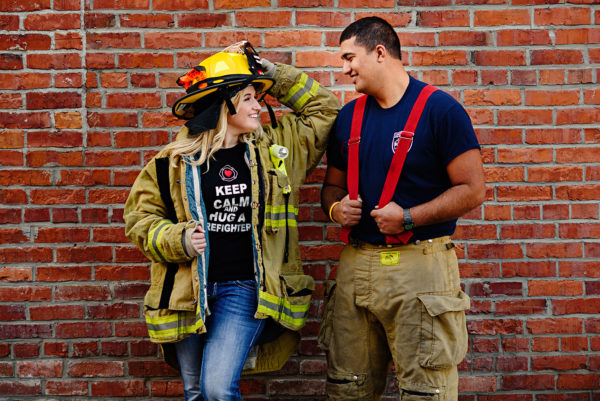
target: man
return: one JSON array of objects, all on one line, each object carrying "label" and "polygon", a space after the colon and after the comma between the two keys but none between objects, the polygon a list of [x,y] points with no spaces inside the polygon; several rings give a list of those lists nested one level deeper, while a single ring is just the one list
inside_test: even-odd
[{"label": "man", "polygon": [[[450,237],[455,230],[456,219],[482,203],[485,195],[482,163],[478,144],[469,118],[462,106],[447,94],[439,90],[432,92],[426,101],[410,144],[399,145],[412,135],[400,134],[425,84],[409,76],[402,65],[399,39],[390,24],[376,16],[355,21],[343,31],[340,39],[343,73],[350,77],[357,91],[367,95],[362,124],[353,123],[358,101],[349,102],[339,113],[330,139],[327,172],[321,195],[322,207],[332,220],[350,231],[349,244],[341,253],[335,291],[330,291],[319,340],[327,352],[328,367],[327,388],[328,400],[379,400],[384,392],[390,364],[394,363],[402,401],[457,400],[458,375],[456,366],[464,357],[468,345],[464,310],[469,309],[469,297],[461,291],[457,260]],[[396,148],[409,149],[399,178],[386,180]],[[357,146],[358,175],[352,174],[353,146]],[[361,138],[349,140],[353,125],[357,125]],[[358,195],[348,194],[348,186],[357,184]],[[391,198],[389,203],[380,199],[386,190]],[[394,161],[396,170],[401,163]]]}]

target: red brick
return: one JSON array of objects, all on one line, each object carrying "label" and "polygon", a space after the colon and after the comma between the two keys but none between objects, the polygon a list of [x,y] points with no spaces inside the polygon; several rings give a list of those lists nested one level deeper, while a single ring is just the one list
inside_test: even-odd
[{"label": "red brick", "polygon": [[416,66],[429,66],[433,65],[437,66],[452,65],[465,65],[469,64],[467,52],[462,50],[435,50],[431,51],[413,52],[411,65]]},{"label": "red brick", "polygon": [[33,343],[24,343],[20,344],[13,344],[13,351],[16,358],[38,358],[40,354],[40,348],[39,344]]},{"label": "red brick", "polygon": [[546,261],[547,262],[511,262],[503,263],[503,277],[551,277],[556,276],[555,268],[555,263]]},{"label": "red brick", "polygon": [[528,10],[522,9],[515,9],[511,10],[483,10],[474,12],[474,26],[489,26],[512,25],[530,25],[530,15]]},{"label": "red brick", "polygon": [[54,3],[54,9],[57,10],[80,10],[81,8],[81,4],[79,1],[75,0],[55,0]]},{"label": "red brick", "polygon": [[149,6],[149,0],[94,0],[94,9],[140,9],[147,10]]},{"label": "red brick", "polygon": [[[561,167],[555,166],[553,167],[532,167],[528,168],[528,182],[554,182],[577,181],[582,181],[583,177],[583,167],[565,166]],[[571,158],[571,163],[574,161]]]},{"label": "red brick", "polygon": [[588,337],[562,337],[561,340],[562,352],[571,352],[588,351]]},{"label": "red brick", "polygon": [[563,7],[561,8],[542,8],[534,10],[534,23],[537,25],[555,25],[559,26],[568,25],[588,25],[591,21],[591,12],[589,8],[579,7]]},{"label": "red brick", "polygon": [[493,89],[473,89],[464,91],[464,105],[521,105],[521,95],[519,90]]},{"label": "red brick", "polygon": [[13,112],[7,113],[0,112],[0,120],[4,124],[4,128],[9,129],[39,129],[51,127],[50,114],[47,112],[17,113]]},{"label": "red brick", "polygon": [[147,325],[143,322],[116,322],[115,325],[115,336],[120,337],[145,337],[147,334]]},{"label": "red brick", "polygon": [[46,394],[51,395],[79,396],[83,396],[88,395],[88,383],[85,381],[80,381],[66,380],[62,381],[48,380],[47,379],[45,387]]},{"label": "red brick", "polygon": [[572,84],[593,83],[593,71],[590,69],[583,70],[567,70],[567,84]]},{"label": "red brick", "polygon": [[552,124],[553,119],[552,110],[517,109],[511,110],[498,110],[498,123],[502,125],[524,125],[547,124]]},{"label": "red brick", "polygon": [[0,377],[14,377],[14,368],[12,363],[9,363],[3,362],[1,363],[0,364]]},{"label": "red brick", "polygon": [[558,390],[585,390],[583,389],[591,390],[595,390],[600,388],[600,374],[560,374],[557,381],[556,385]]},{"label": "red brick", "polygon": [[350,13],[338,12],[326,12],[304,11],[296,11],[296,25],[298,26],[307,25],[321,27],[345,27],[351,23],[351,17]]},{"label": "red brick", "polygon": [[61,377],[63,372],[62,361],[56,361],[42,360],[44,361],[26,362],[17,362],[17,376],[22,378],[27,377]]},{"label": "red brick", "polygon": [[528,281],[529,296],[574,296],[583,295],[583,283],[578,281],[548,281],[541,280],[537,281]]},{"label": "red brick", "polygon": [[265,32],[265,46],[270,48],[275,47],[307,46],[319,46],[321,42],[321,32],[317,31],[272,31],[268,32]]},{"label": "red brick", "polygon": [[501,377],[501,388],[505,390],[522,390],[526,389],[531,390],[553,390],[555,387],[555,379],[553,375],[511,375]]},{"label": "red brick", "polygon": [[179,376],[179,373],[171,367],[162,361],[131,361],[127,363],[129,375],[135,377],[145,377],[168,376]]},{"label": "red brick", "polygon": [[68,365],[68,375],[71,377],[116,377],[124,375],[124,365],[120,362],[70,362]]},{"label": "red brick", "polygon": [[567,258],[582,257],[582,248],[580,243],[558,243],[554,242],[553,244],[537,243],[533,243],[527,244],[527,256],[534,258]]},{"label": "red brick", "polygon": [[149,109],[154,108],[160,108],[162,105],[161,97],[159,93],[136,93],[132,94],[120,93],[115,93],[106,95],[106,108],[126,108],[128,109],[141,108]]},{"label": "red brick", "polygon": [[[548,45],[552,44],[548,30],[518,30],[502,30],[497,32],[497,40],[498,46],[512,46],[535,45]],[[521,10],[513,10],[516,11],[523,11]]]},{"label": "red brick", "polygon": [[583,44],[600,43],[600,29],[596,28],[582,28],[578,29],[562,29],[556,31],[556,45],[574,44]]},{"label": "red brick", "polygon": [[529,339],[520,337],[510,337],[508,338],[502,338],[502,350],[505,352],[529,352]]},{"label": "red brick", "polygon": [[579,104],[579,99],[580,91],[576,90],[568,91],[569,90],[555,91],[541,91],[527,90],[525,93],[525,104],[531,106],[545,106],[568,105]]},{"label": "red brick", "polygon": [[[123,15],[120,15],[120,27],[149,28],[172,28],[175,24],[173,15],[163,14],[127,14]],[[180,21],[191,18],[186,15],[179,15],[179,23],[182,27],[186,26]],[[222,14],[224,18],[228,17],[224,14]]]},{"label": "red brick", "polygon": [[528,357],[506,356],[498,356],[496,359],[496,370],[499,372],[505,372],[528,371]]},{"label": "red brick", "polygon": [[497,381],[495,377],[485,376],[480,377],[474,376],[467,377],[461,377],[459,380],[458,392],[475,392],[480,393],[497,391]]},{"label": "red brick", "polygon": [[[556,163],[596,163],[600,161],[600,156],[597,151],[593,148],[562,148],[557,150]],[[564,180],[567,181],[574,181],[572,180]]]},{"label": "red brick", "polygon": [[[84,24],[85,28],[92,28],[90,29],[99,28],[108,28],[116,26],[116,17],[114,14],[102,13],[85,13],[84,18]],[[125,24],[121,26],[126,26]]]},{"label": "red brick", "polygon": [[47,31],[64,30],[77,29],[81,26],[79,14],[55,13],[57,14],[32,14],[28,15],[24,18],[23,25],[26,30],[34,30]]},{"label": "red brick", "polygon": [[507,238],[514,239],[521,238],[525,239],[532,238],[553,238],[555,235],[555,228],[553,224],[516,224],[512,225],[502,225],[499,237],[507,239]]},{"label": "red brick", "polygon": [[113,113],[97,112],[89,112],[88,115],[88,122],[90,125],[90,127],[137,127],[138,124],[137,119],[137,115],[134,113],[125,113],[117,112]]},{"label": "red brick", "polygon": [[[0,395],[6,395],[13,396],[18,395],[33,396],[42,394],[41,383],[39,380],[20,381],[18,382],[10,381],[4,381],[0,382]],[[3,1],[0,6],[4,5]]]},{"label": "red brick", "polygon": [[21,320],[21,321],[26,319],[25,314],[25,310],[24,306],[18,305],[0,305],[0,321],[14,321]]},{"label": "red brick", "polygon": [[112,298],[108,287],[97,285],[89,285],[69,286],[63,285],[55,289],[55,300],[68,301],[78,301],[82,300],[95,301],[108,300]]},{"label": "red brick", "polygon": [[88,33],[86,37],[86,48],[89,49],[131,49],[136,49],[141,47],[141,39],[139,33]]},{"label": "red brick", "polygon": [[417,20],[416,22],[418,26],[436,27],[457,26],[469,26],[469,12],[466,10],[456,10],[454,11],[422,11],[417,13]]},{"label": "red brick", "polygon": [[82,60],[78,54],[66,53],[53,53],[51,54],[31,54],[27,55],[27,67],[34,69],[46,69],[50,70],[61,69],[77,69],[82,67]]},{"label": "red brick", "polygon": [[18,171],[0,171],[0,185],[6,186],[18,184],[18,185],[39,186],[46,186],[51,185],[51,177],[49,171],[25,170]]},{"label": "red brick", "polygon": [[68,345],[63,342],[44,342],[44,355],[48,356],[63,357],[63,358],[68,356]]},{"label": "red brick", "polygon": [[523,322],[519,320],[508,320],[502,319],[498,320],[494,319],[487,319],[485,320],[471,320],[467,322],[468,332],[473,335],[478,335],[476,334],[485,335],[509,334],[511,335],[523,333]]},{"label": "red brick", "polygon": [[600,224],[596,223],[571,223],[569,224],[561,224],[559,227],[559,234],[561,238],[598,238],[600,235]]},{"label": "red brick", "polygon": [[516,85],[537,85],[537,75],[536,71],[530,70],[513,70],[511,76],[511,84]]},{"label": "red brick", "polygon": [[[115,60],[115,54],[99,53],[86,53],[86,66],[91,69],[96,69],[115,68],[116,65]],[[93,80],[86,83],[87,87],[97,87]],[[88,73],[88,77],[90,76]]]},{"label": "red brick", "polygon": [[474,51],[474,61],[476,65],[487,66],[526,65],[525,52],[518,50],[502,50],[498,51],[494,50]]},{"label": "red brick", "polygon": [[78,73],[65,73],[61,74],[55,74],[55,88],[80,88],[83,86],[83,82],[82,75]]},{"label": "red brick", "polygon": [[496,302],[496,306],[495,313],[498,316],[508,315],[535,314],[543,314],[546,310],[546,301],[542,299],[531,299],[527,300],[503,301]]},{"label": "red brick", "polygon": [[177,48],[200,47],[202,46],[202,33],[183,32],[167,33],[146,33],[144,36],[146,49],[164,49]]},{"label": "red brick", "polygon": [[560,70],[555,69],[551,70],[539,70],[539,81],[540,85],[556,85],[563,84],[565,80],[564,70],[560,69]]},{"label": "red brick", "polygon": [[583,56],[581,50],[568,50],[564,49],[560,50],[531,50],[531,65],[543,65],[548,64],[552,65],[569,64],[581,64],[583,61]]},{"label": "red brick", "polygon": [[135,53],[132,53],[130,54],[120,54],[118,57],[120,68],[134,69],[139,68],[173,68],[174,64],[174,59],[172,54]]},{"label": "red brick", "polygon": [[[440,32],[438,38],[440,46],[486,46],[491,43],[492,39],[489,33],[485,32],[476,32],[454,31],[446,31]],[[408,44],[402,41],[402,46],[408,46]]]},{"label": "red brick", "polygon": [[523,201],[544,200],[548,200],[552,199],[552,188],[547,186],[497,186],[497,200],[502,202],[505,201]]},{"label": "red brick", "polygon": [[91,337],[95,338],[100,337],[108,337],[113,336],[109,322],[78,322],[76,323],[58,323],[56,326],[56,338],[82,338]]},{"label": "red brick", "polygon": [[118,303],[120,304],[100,305],[91,305],[87,307],[87,315],[92,319],[107,319],[114,320],[119,319],[134,318],[138,317],[140,313],[139,308],[137,304],[130,304]]},{"label": "red brick", "polygon": [[498,263],[464,263],[459,266],[460,268],[460,276],[464,278],[494,277],[500,277],[500,271]]},{"label": "red brick", "polygon": [[17,50],[21,51],[42,50],[51,50],[51,37],[44,34],[22,34],[20,35],[0,35],[0,50],[9,50],[13,51]]},{"label": "red brick", "polygon": [[600,309],[600,298],[592,298],[588,297],[584,299],[583,298],[575,299],[561,299],[553,300],[553,315],[576,314],[595,314],[599,313]]},{"label": "red brick", "polygon": [[[153,10],[191,10],[208,9],[208,0],[153,0]],[[252,5],[245,4],[244,7],[252,7]],[[215,3],[215,8],[219,8],[216,5]]]},{"label": "red brick", "polygon": [[558,318],[556,319],[531,319],[526,322],[527,330],[532,334],[561,334],[582,333],[582,319],[578,318]]},{"label": "red brick", "polygon": [[243,11],[239,11],[235,13],[236,25],[242,27],[266,28],[271,27],[286,27],[290,25],[291,21],[291,12],[287,11],[273,11],[265,12]]},{"label": "red brick", "polygon": [[17,109],[22,107],[23,103],[22,95],[15,93],[5,93],[0,95],[0,108],[7,109]]},{"label": "red brick", "polygon": [[52,222],[57,223],[77,223],[78,221],[77,209],[67,208],[53,208],[52,211]]},{"label": "red brick", "polygon": [[596,185],[561,185],[556,187],[556,199],[559,200],[594,200],[598,199],[600,192],[600,186]]},{"label": "red brick", "polygon": [[469,290],[469,294],[472,296],[494,296],[498,295],[513,296],[523,296],[522,283],[518,282],[484,282],[482,283],[471,283]]},{"label": "red brick", "polygon": [[580,261],[566,262],[559,262],[559,276],[564,277],[600,277],[600,270],[596,269],[595,262]]},{"label": "red brick", "polygon": [[52,326],[49,324],[28,324],[26,325],[22,324],[18,324],[12,325],[4,324],[0,326],[0,338],[7,339],[14,339],[37,338],[52,338]]},{"label": "red brick", "polygon": [[232,26],[231,17],[229,14],[225,14],[209,13],[201,12],[203,13],[191,13],[179,14],[177,19],[179,27],[206,28],[212,28],[224,26]]},{"label": "red brick", "polygon": [[558,370],[556,371],[585,369],[587,365],[587,357],[584,355],[570,355],[568,356],[548,356],[532,357],[532,366],[533,370]]},{"label": "red brick", "polygon": [[58,306],[33,306],[29,308],[30,312],[30,320],[59,320],[80,319],[84,319],[84,311],[82,306],[78,305],[62,305]]},{"label": "red brick", "polygon": [[31,281],[32,279],[32,268],[28,267],[0,267],[0,281],[8,282],[12,282]]},{"label": "red brick", "polygon": [[0,17],[0,28],[1,30],[10,31],[15,31],[19,30],[19,17],[16,15],[3,15],[1,16]]},{"label": "red brick", "polygon": [[102,349],[102,355],[115,356],[123,356],[127,355],[127,342],[111,341],[106,341],[101,343]]}]

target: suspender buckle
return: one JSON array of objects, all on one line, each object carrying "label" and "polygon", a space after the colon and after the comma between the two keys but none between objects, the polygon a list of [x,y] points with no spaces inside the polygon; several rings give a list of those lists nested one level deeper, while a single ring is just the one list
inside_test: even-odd
[{"label": "suspender buckle", "polygon": [[352,146],[360,144],[360,137],[355,137],[357,138],[350,138],[348,141],[348,146]]},{"label": "suspender buckle", "polygon": [[400,136],[404,138],[411,139],[414,137],[414,133],[407,131],[401,131]]}]

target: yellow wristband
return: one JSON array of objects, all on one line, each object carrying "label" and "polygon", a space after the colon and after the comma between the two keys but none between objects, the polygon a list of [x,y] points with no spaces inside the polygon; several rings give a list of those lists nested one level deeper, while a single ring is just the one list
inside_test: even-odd
[{"label": "yellow wristband", "polygon": [[340,204],[340,201],[336,201],[330,206],[329,213],[329,217],[331,221],[337,223],[334,219],[332,215],[333,208],[338,204]]}]

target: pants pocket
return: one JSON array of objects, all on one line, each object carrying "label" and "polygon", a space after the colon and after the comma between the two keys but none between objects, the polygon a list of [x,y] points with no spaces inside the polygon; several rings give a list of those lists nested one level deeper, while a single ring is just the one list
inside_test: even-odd
[{"label": "pants pocket", "polygon": [[367,380],[367,375],[363,374],[357,374],[328,371],[326,385],[326,392],[330,400],[359,401],[374,400],[374,396],[370,384]]},{"label": "pants pocket", "polygon": [[325,284],[326,288],[324,298],[322,319],[317,339],[319,347],[325,351],[329,350],[329,346],[332,334],[333,327],[333,314],[335,302],[335,294],[336,282],[333,280],[328,280]]},{"label": "pants pocket", "polygon": [[465,310],[470,307],[470,298],[461,290],[454,294],[444,293],[429,293],[416,295],[421,303],[421,328],[419,350],[419,363],[422,367],[436,370],[451,368],[461,362],[466,354],[468,343],[468,335],[466,325]]}]

